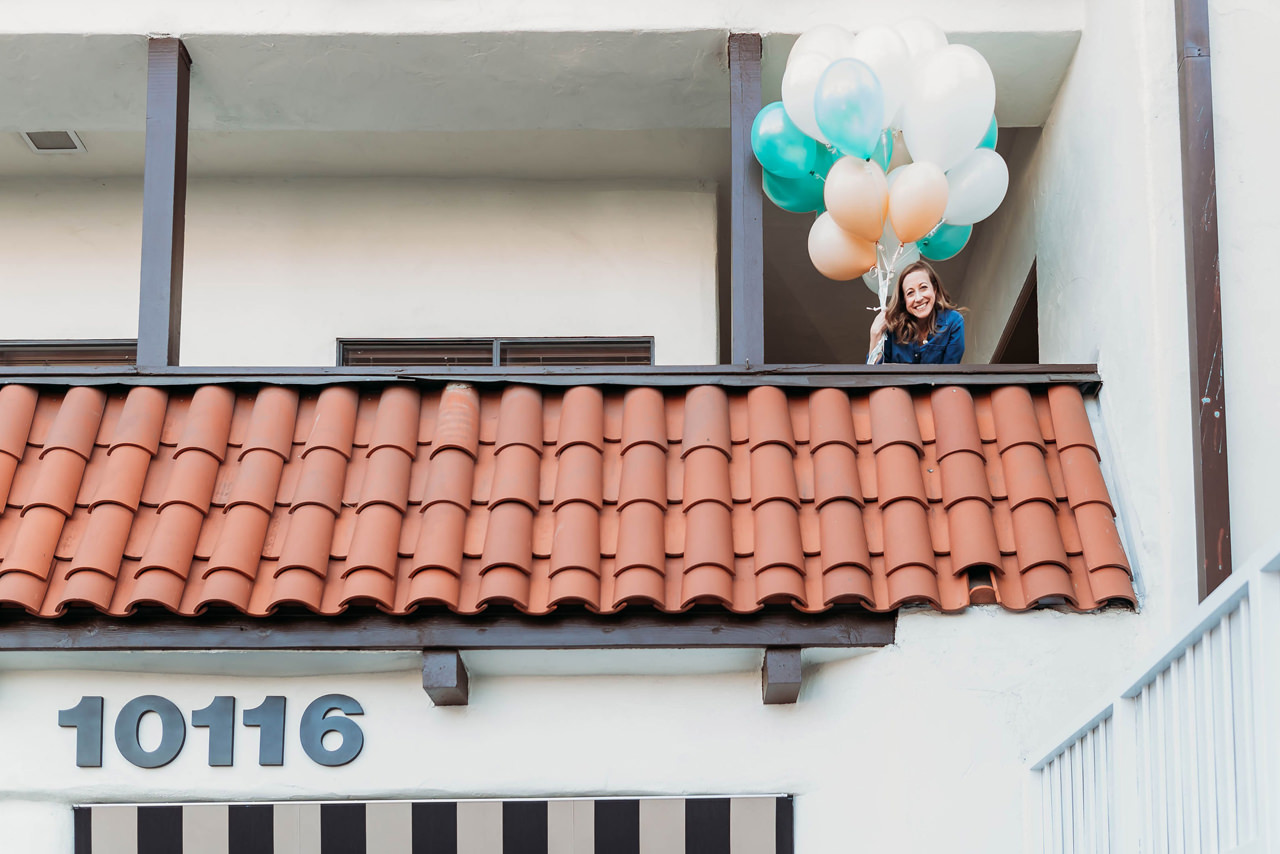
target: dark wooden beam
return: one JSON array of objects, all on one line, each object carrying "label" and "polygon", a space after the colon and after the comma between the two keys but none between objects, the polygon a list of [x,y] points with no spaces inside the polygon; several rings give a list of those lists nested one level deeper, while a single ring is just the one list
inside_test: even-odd
[{"label": "dark wooden beam", "polygon": [[542,368],[509,367],[498,370],[487,367],[445,369],[416,367],[179,367],[161,368],[68,366],[29,368],[0,366],[0,381],[52,386],[99,385],[177,387],[211,384],[285,384],[301,386],[333,384],[411,382],[429,385],[462,382],[495,387],[515,383],[554,388],[585,384],[618,387],[647,386],[673,388],[710,384],[739,388],[770,386],[800,389],[828,388],[930,387],[942,385],[985,387],[1008,385],[1040,386],[1057,383],[1077,385],[1084,393],[1094,393],[1102,384],[1095,365],[909,365],[865,366],[810,364],[752,366],[594,366]]},{"label": "dark wooden beam", "polygon": [[638,611],[612,615],[558,613],[533,617],[508,609],[493,609],[471,617],[442,612],[396,617],[379,613],[345,614],[332,617],[304,616],[275,616],[270,618],[141,616],[122,618],[87,615],[48,619],[16,615],[0,619],[0,651],[259,650],[340,651],[344,650],[477,649],[740,648],[783,646],[806,647],[872,647],[894,642],[896,616],[849,608],[812,615],[781,607],[744,616],[714,609],[677,614]]},{"label": "dark wooden beam", "polygon": [[469,675],[461,656],[457,650],[424,650],[422,673],[424,690],[436,706],[454,706],[467,705],[469,697]]},{"label": "dark wooden beam", "polygon": [[762,189],[760,169],[754,158],[750,142],[751,127],[761,108],[761,68],[762,42],[759,33],[734,33],[729,36],[728,47],[731,94],[730,115],[731,152],[731,248],[731,356],[733,364],[758,366],[764,364],[764,315]]},{"label": "dark wooden beam", "polygon": [[143,201],[142,248],[137,363],[144,366],[177,365],[179,356],[185,216],[190,58],[180,38],[153,38],[148,41],[148,83]]},{"label": "dark wooden beam", "polygon": [[765,652],[762,674],[762,695],[764,704],[792,704],[796,702],[800,693],[802,678],[801,650],[796,648],[768,648]]},{"label": "dark wooden beam", "polygon": [[1183,200],[1192,410],[1194,495],[1199,593],[1201,601],[1230,575],[1232,567],[1230,536],[1229,485],[1221,307],[1211,67],[1207,0],[1175,0],[1177,28]]}]

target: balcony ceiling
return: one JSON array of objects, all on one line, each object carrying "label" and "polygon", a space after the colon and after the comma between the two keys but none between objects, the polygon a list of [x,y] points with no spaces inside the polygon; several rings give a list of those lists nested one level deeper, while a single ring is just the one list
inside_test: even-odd
[{"label": "balcony ceiling", "polygon": [[[378,174],[503,174],[515,177],[623,177],[722,178],[723,129],[728,124],[728,79],[724,27],[671,31],[289,34],[194,33],[183,36],[193,60],[191,92],[192,164],[193,173]],[[34,156],[14,133],[0,143],[0,175],[140,174],[145,116],[146,38],[140,34],[0,34],[0,131],[74,129],[85,138],[87,154],[62,157]],[[954,31],[951,40],[976,46],[991,62],[1000,96],[996,111],[1002,126],[1039,126],[1046,118],[1080,36],[1073,21],[1037,20],[1037,31]],[[775,99],[793,33],[765,37],[763,83],[765,101]]]}]

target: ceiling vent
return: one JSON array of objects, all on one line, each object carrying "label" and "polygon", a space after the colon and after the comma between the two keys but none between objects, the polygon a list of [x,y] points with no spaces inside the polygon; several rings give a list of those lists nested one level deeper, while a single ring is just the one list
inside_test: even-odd
[{"label": "ceiling vent", "polygon": [[85,151],[84,144],[74,131],[63,131],[43,131],[21,132],[21,135],[34,153],[41,154],[67,154]]}]

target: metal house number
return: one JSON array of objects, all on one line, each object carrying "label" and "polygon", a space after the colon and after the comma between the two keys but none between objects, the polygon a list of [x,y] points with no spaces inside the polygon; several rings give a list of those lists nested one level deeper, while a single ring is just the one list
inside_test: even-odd
[{"label": "metal house number", "polygon": [[[118,752],[131,763],[142,768],[159,768],[173,761],[184,747],[187,727],[183,714],[174,702],[157,695],[144,695],[128,701],[115,719],[114,738]],[[364,714],[360,703],[346,694],[327,694],[311,702],[304,711],[298,728],[302,749],[312,761],[325,766],[341,766],[353,761],[363,748],[364,736],[359,724],[349,717]],[[103,697],[85,695],[76,706],[58,711],[58,726],[76,729],[76,764],[80,767],[101,767],[103,747]],[[216,696],[208,706],[191,712],[191,726],[209,729],[208,766],[232,766],[236,699],[231,696]],[[259,729],[259,766],[283,766],[286,697],[268,696],[257,706],[242,712],[242,725]],[[162,731],[158,746],[146,750],[139,741],[140,723],[146,714],[156,714]],[[335,732],[339,737],[337,746],[325,746],[325,735]]]}]

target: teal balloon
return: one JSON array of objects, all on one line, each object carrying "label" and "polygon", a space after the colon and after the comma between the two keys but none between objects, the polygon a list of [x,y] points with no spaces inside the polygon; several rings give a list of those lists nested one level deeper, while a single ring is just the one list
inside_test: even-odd
[{"label": "teal balloon", "polygon": [[884,171],[888,172],[888,166],[893,156],[894,142],[892,131],[886,128],[881,134],[879,142],[871,156],[870,159],[878,164]]},{"label": "teal balloon", "polygon": [[796,127],[786,114],[782,102],[778,101],[767,105],[759,112],[752,126],[751,143],[753,151],[762,168],[781,177],[798,178],[812,172],[818,153],[819,145]]},{"label": "teal balloon", "polygon": [[844,58],[831,63],[821,76],[815,94],[815,115],[819,128],[827,139],[842,152],[864,160],[870,158],[880,139],[884,115],[884,98],[880,82],[871,68],[858,59]]},{"label": "teal balloon", "polygon": [[799,178],[785,178],[766,171],[762,175],[764,192],[773,203],[783,210],[796,213],[819,211],[824,209],[823,193],[824,181],[814,174],[807,174]]},{"label": "teal balloon", "polygon": [[933,232],[916,242],[922,256],[929,260],[940,261],[952,258],[962,250],[969,240],[973,229],[973,225],[953,225],[944,223],[939,225]]},{"label": "teal balloon", "polygon": [[988,129],[984,137],[977,147],[995,150],[998,137],[998,125],[995,116],[993,115]]}]

